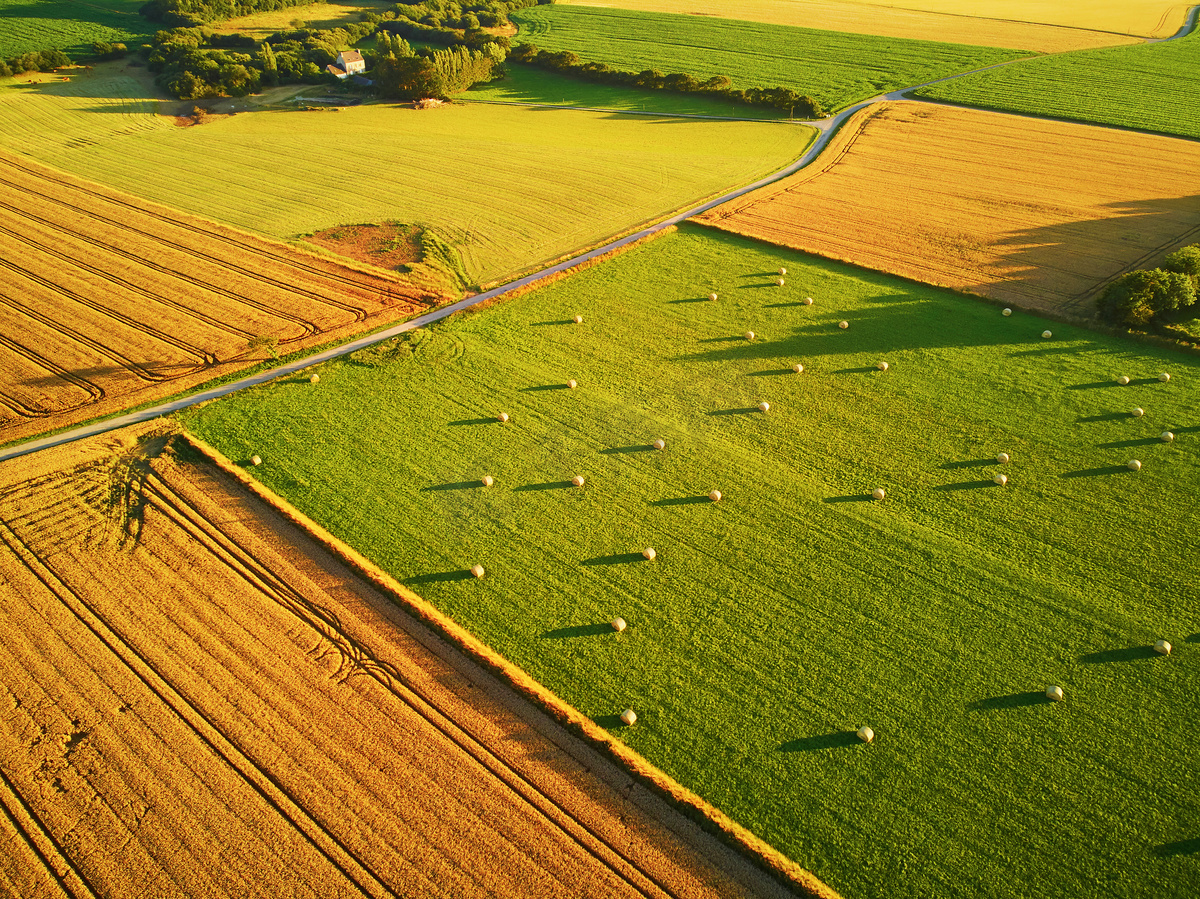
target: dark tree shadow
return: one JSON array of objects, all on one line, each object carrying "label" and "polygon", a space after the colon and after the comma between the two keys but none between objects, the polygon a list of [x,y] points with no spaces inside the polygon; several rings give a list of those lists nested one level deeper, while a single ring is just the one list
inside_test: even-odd
[{"label": "dark tree shadow", "polygon": [[794,739],[780,745],[777,750],[781,752],[807,752],[854,745],[860,742],[855,731],[838,731],[830,733]]},{"label": "dark tree shadow", "polygon": [[1063,473],[1060,477],[1067,478],[1079,478],[1123,474],[1121,473],[1129,474],[1133,472],[1125,465],[1111,465]]},{"label": "dark tree shadow", "polygon": [[1129,412],[1110,412],[1091,416],[1076,418],[1076,423],[1086,423],[1110,421],[1131,417]]},{"label": "dark tree shadow", "polygon": [[981,699],[967,704],[966,709],[974,711],[1004,710],[1048,704],[1052,702],[1043,691],[1030,691]]},{"label": "dark tree shadow", "polygon": [[633,553],[621,553],[595,557],[584,560],[579,564],[589,566],[627,564],[646,561],[640,552]]},{"label": "dark tree shadow", "polygon": [[657,507],[663,507],[704,503],[712,503],[712,500],[706,495],[698,495],[693,496],[663,499],[650,502],[649,505]]},{"label": "dark tree shadow", "polygon": [[513,488],[514,492],[523,491],[540,491],[573,488],[574,486],[570,480],[560,481],[521,485]]},{"label": "dark tree shadow", "polygon": [[989,480],[962,482],[933,486],[934,490],[945,492],[984,489],[989,488],[1000,487],[995,482],[989,479]]},{"label": "dark tree shadow", "polygon": [[632,445],[620,447],[612,447],[600,450],[600,454],[623,454],[645,452],[651,452],[655,450],[655,447],[651,445]]},{"label": "dark tree shadow", "polygon": [[480,488],[484,487],[482,480],[477,480],[461,482],[452,482],[429,486],[421,488],[422,492],[437,491],[447,491]]},{"label": "dark tree shadow", "polygon": [[760,412],[757,406],[733,408],[728,409],[711,411],[707,413],[710,416],[719,416],[740,415],[756,413]]},{"label": "dark tree shadow", "polygon": [[554,384],[538,385],[521,388],[521,392],[537,392],[546,391],[569,390],[569,385],[562,383]]},{"label": "dark tree shadow", "polygon": [[488,418],[481,418],[460,420],[448,422],[448,426],[466,426],[492,424],[503,424],[498,419],[494,417]]},{"label": "dark tree shadow", "polygon": [[457,571],[440,572],[417,575],[404,579],[403,583],[407,585],[415,585],[442,582],[447,582],[473,579],[473,576],[469,570],[455,570]]},{"label": "dark tree shadow", "polygon": [[594,623],[596,624],[578,625],[546,631],[540,636],[544,639],[561,639],[600,635],[606,633],[616,633],[610,624],[604,623]]},{"label": "dark tree shadow", "polygon": [[1157,857],[1171,857],[1183,855],[1190,855],[1200,853],[1200,837],[1162,844],[1151,849],[1153,855]]},{"label": "dark tree shadow", "polygon": [[1085,654],[1080,656],[1080,661],[1089,664],[1099,664],[1139,660],[1153,658],[1159,655],[1151,646],[1134,646],[1123,648],[1099,651]]},{"label": "dark tree shadow", "polygon": [[945,463],[939,467],[943,469],[962,469],[966,468],[987,466],[1000,464],[994,458],[990,459],[965,460]]},{"label": "dark tree shadow", "polygon": [[848,495],[829,497],[824,498],[822,502],[831,504],[835,503],[858,502],[869,502],[875,500],[871,494],[860,494],[858,495]]}]

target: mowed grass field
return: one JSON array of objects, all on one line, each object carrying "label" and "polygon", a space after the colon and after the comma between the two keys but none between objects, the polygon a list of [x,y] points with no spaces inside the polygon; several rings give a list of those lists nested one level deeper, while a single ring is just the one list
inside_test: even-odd
[{"label": "mowed grass field", "polygon": [[[1055,52],[1133,42],[1135,38],[1125,35],[1093,30],[1094,25],[1067,27],[984,17],[976,11],[978,4],[959,3],[953,10],[927,11],[913,4],[897,7],[858,3],[853,0],[732,0],[721,4],[720,15],[724,18],[835,31],[924,40],[933,34],[945,42],[1046,52]],[[561,5],[630,9],[639,11],[714,16],[712,3],[705,0],[556,0]]]},{"label": "mowed grass field", "polygon": [[85,3],[66,0],[0,0],[0,57],[10,57],[50,48],[62,49],[71,54],[90,51],[90,46],[94,41],[115,42],[140,41],[153,32],[153,25],[137,13],[144,0],[97,0]]},{"label": "mowed grass field", "polygon": [[0,80],[0,146],[157,202],[271,236],[289,238],[341,224],[392,220],[428,226],[454,245],[471,277],[485,283],[539,264],[766,175],[797,159],[816,132],[788,123],[720,122],[466,104],[422,111],[379,103],[339,111],[252,110],[196,127],[177,128],[170,119],[154,115],[154,102],[141,70],[109,66],[70,81],[30,85]]},{"label": "mowed grass field", "polygon": [[1200,36],[1194,32],[1186,37],[1165,43],[1101,49],[1033,60],[924,88],[914,93],[921,97],[1012,112],[1057,117],[1200,138]]},{"label": "mowed grass field", "polygon": [[726,74],[736,88],[784,86],[815,97],[826,107],[835,110],[872,95],[1027,55],[1020,51],[814,30],[712,17],[558,5],[528,8],[511,16],[520,26],[515,42],[527,42],[546,50],[575,52],[582,60],[606,63],[617,68],[635,71],[654,69],[665,73],[686,72],[701,80]]},{"label": "mowed grass field", "polygon": [[1168,251],[1200,240],[1200,144],[1175,138],[925,103],[903,102],[876,105],[860,112],[839,131],[818,162],[793,175],[702,214],[698,221],[756,238],[937,285],[967,290],[1019,305],[1083,319],[1095,317],[1095,295],[1106,284],[1129,269],[1155,267]]},{"label": "mowed grass field", "polygon": [[[254,474],[674,776],[851,897],[1023,895],[1088,897],[1191,896],[1200,877],[1199,775],[1190,744],[1200,662],[1200,613],[1195,604],[1200,369],[1194,356],[1130,344],[1075,328],[1014,314],[942,291],[691,226],[531,294],[321,368],[319,386],[293,379],[186,412],[184,424],[236,460],[262,455]],[[1160,659],[1146,647],[1166,637],[1176,654]],[[637,726],[621,729],[616,716],[627,707],[638,712]],[[1063,685],[1066,703],[1044,701],[1047,685]],[[875,746],[853,738],[861,724],[875,728]],[[630,626],[618,635],[607,624],[618,615]],[[778,266],[789,269],[785,287],[774,286]]]}]

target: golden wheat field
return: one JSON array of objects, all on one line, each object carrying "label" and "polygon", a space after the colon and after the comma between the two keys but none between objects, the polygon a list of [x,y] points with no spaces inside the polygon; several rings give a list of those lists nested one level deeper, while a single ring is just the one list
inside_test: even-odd
[{"label": "golden wheat field", "polygon": [[145,425],[0,464],[0,894],[25,896],[407,896],[792,896],[788,889],[681,815],[398,607],[395,598],[366,580],[203,457],[177,451],[174,436]]},{"label": "golden wheat field", "polygon": [[1200,144],[1192,141],[931,104],[902,102],[876,105],[849,120],[815,163],[797,174],[705,213],[695,220],[750,237],[930,283],[973,292],[1026,307],[1086,318],[1092,314],[1092,300],[1102,286],[1128,269],[1155,264],[1164,253],[1200,238]]},{"label": "golden wheat field", "polygon": [[299,251],[283,244],[175,212],[6,154],[0,164],[0,443],[165,396],[247,365],[272,352],[305,348],[409,315],[440,299],[436,287]]}]

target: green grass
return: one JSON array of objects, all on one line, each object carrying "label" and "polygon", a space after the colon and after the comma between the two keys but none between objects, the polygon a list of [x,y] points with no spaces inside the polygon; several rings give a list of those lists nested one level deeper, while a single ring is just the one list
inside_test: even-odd
[{"label": "green grass", "polygon": [[[542,290],[322,368],[319,388],[291,379],[187,412],[184,424],[237,461],[261,454],[257,476],[701,795],[854,899],[907,896],[1191,897],[1200,881],[1199,774],[1192,748],[1200,653],[1200,612],[1195,604],[1200,372],[1195,356],[1145,347],[1057,323],[1044,341],[1045,321],[923,286],[690,226]],[[1009,487],[991,486],[998,451],[1012,453]],[[1162,636],[1177,646],[1172,659],[1148,658],[1143,648]],[[879,734],[870,748],[846,736],[866,722]],[[639,712],[637,727],[621,730],[613,717],[628,706]],[[1050,683],[1066,688],[1062,706],[1037,699]],[[785,289],[769,285],[781,263],[790,271]],[[604,624],[619,614],[631,627],[618,636]],[[876,485],[889,490],[884,504],[863,499]],[[478,561],[489,573],[477,582],[464,571]],[[563,486],[576,473],[588,479],[583,490]],[[1179,434],[1173,445],[1156,439],[1167,426]],[[1146,464],[1136,475],[1123,466],[1134,455]],[[726,494],[716,505],[702,499],[715,486]],[[659,551],[653,564],[636,554],[648,545]]]},{"label": "green grass", "polygon": [[153,26],[137,13],[144,0],[92,0],[86,3],[67,0],[0,0],[0,56],[5,58],[43,49],[61,49],[73,56],[90,52],[91,42],[140,42],[154,30]]},{"label": "green grass", "polygon": [[546,50],[575,52],[584,61],[602,62],[626,70],[656,69],[665,73],[686,72],[700,79],[726,74],[737,88],[784,86],[812,96],[828,108],[835,110],[883,92],[922,83],[950,74],[1028,55],[1017,51],[859,35],[716,18],[589,7],[541,6],[520,11],[511,18],[521,26],[515,42],[528,42]]},{"label": "green grass", "polygon": [[1100,49],[1041,58],[989,72],[971,75],[915,92],[919,96],[968,105],[1148,130],[1200,139],[1200,35],[1193,33],[1188,37],[1165,43]]},{"label": "green grass", "polygon": [[455,246],[471,278],[484,283],[538,264],[770,173],[796,159],[815,135],[812,129],[787,123],[715,122],[472,104],[422,111],[375,103],[336,112],[257,110],[183,129],[153,114],[154,102],[139,70],[108,66],[66,83],[27,85],[0,79],[0,147],[189,212],[285,239],[340,224],[392,220],[428,226]]}]

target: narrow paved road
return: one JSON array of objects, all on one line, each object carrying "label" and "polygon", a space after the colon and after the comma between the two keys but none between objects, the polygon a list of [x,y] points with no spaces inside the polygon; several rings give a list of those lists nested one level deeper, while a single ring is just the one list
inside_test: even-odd
[{"label": "narrow paved road", "polygon": [[[878,95],[851,106],[828,118],[802,124],[817,129],[817,137],[802,156],[790,165],[753,183],[675,215],[634,233],[534,273],[427,313],[387,329],[263,372],[148,408],[90,424],[54,435],[20,443],[0,451],[1,461],[159,417],[251,387],[257,386],[376,344],[411,330],[424,327],[466,309],[553,275],[573,268],[793,174],[817,158],[841,125],[859,110],[877,103],[905,99],[908,92],[966,76],[1024,62],[1019,59],[976,69]],[[1176,35],[1150,43],[1161,43],[1179,39],[1192,32],[1200,18],[1200,6],[1193,6]],[[673,117],[665,114],[655,114],[659,117]],[[605,110],[617,114],[623,111]]]}]

